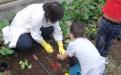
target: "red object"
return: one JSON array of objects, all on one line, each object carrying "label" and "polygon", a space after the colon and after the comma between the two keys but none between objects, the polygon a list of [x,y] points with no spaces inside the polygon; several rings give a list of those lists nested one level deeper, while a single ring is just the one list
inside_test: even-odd
[{"label": "red object", "polygon": [[117,20],[121,20],[121,0],[106,0],[106,3],[102,10],[103,13],[108,16],[112,18]]},{"label": "red object", "polygon": [[56,63],[52,63],[51,66],[54,70],[60,69],[61,65],[62,64]]}]

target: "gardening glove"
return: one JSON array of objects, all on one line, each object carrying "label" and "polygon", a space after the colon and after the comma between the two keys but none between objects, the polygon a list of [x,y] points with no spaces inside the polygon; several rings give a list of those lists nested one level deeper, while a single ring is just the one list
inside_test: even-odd
[{"label": "gardening glove", "polygon": [[60,54],[64,54],[65,52],[65,48],[64,50],[62,41],[57,41],[58,45],[59,51]]},{"label": "gardening glove", "polygon": [[53,52],[53,48],[49,45],[51,44],[48,44],[45,40],[41,40],[40,43],[48,53],[52,53]]}]

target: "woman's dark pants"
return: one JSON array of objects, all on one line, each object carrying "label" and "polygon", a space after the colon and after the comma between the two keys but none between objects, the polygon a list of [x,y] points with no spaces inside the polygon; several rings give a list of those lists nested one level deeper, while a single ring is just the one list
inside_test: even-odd
[{"label": "woman's dark pants", "polygon": [[[19,40],[18,38],[17,44],[15,49],[20,51],[24,51],[31,50],[33,46],[33,44],[36,44],[34,43],[39,44],[35,41],[34,41],[30,33],[25,33],[21,35],[20,34]],[[50,27],[42,28],[40,29],[42,33],[41,35],[42,35],[45,40],[50,40],[51,37],[54,30],[54,27],[52,26],[48,26]]]}]

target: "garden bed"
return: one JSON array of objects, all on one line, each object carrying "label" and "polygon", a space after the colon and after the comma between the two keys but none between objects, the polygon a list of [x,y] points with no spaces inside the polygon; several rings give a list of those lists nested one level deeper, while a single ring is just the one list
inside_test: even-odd
[{"label": "garden bed", "polygon": [[[56,59],[56,55],[58,51],[57,52],[57,47],[53,44],[54,49],[54,53],[52,54],[48,54],[44,51],[42,47],[37,47],[32,50],[31,50],[27,52],[19,52],[15,53],[15,55],[7,57],[1,57],[0,59],[9,62],[10,68],[10,73],[12,73],[12,75],[48,75],[46,71],[42,68],[43,67],[39,65],[37,61],[36,62],[32,56],[34,54],[38,57],[41,62],[48,70],[48,71],[52,73],[52,75],[64,75],[64,70],[65,72],[66,67],[62,67],[59,69],[55,71],[51,66],[49,59],[53,59],[54,62],[58,62],[60,63],[62,62],[63,64],[63,66],[65,66],[65,62],[63,62]],[[109,56],[110,60],[109,64],[106,71],[107,71],[108,74],[106,75],[119,75],[121,74],[120,70],[121,72],[121,41],[117,41],[116,43],[115,41],[115,46],[113,46],[112,50]],[[27,59],[29,62],[30,63],[32,64],[32,68],[31,69],[23,70],[20,68],[19,61],[23,59]]]},{"label": "garden bed", "polygon": [[[61,67],[60,69],[56,70],[50,65],[53,65],[49,63],[52,62],[49,60],[53,59],[51,60],[56,63],[61,63],[59,62],[66,63],[61,61],[60,61],[56,59],[56,57],[58,50],[57,52],[57,47],[55,46],[56,47],[52,46],[54,47],[54,52],[53,54],[49,54],[44,51],[42,47],[38,47],[38,46],[36,47],[32,50],[25,52],[17,52],[13,55],[8,57],[0,57],[1,60],[6,61],[9,63],[10,67],[9,70],[10,68],[10,73],[13,75],[48,75],[48,73],[43,69],[41,65],[39,65],[39,64],[33,57],[33,55],[36,55],[41,63],[45,66],[52,75],[64,75],[65,67]],[[30,69],[26,69],[22,70],[19,64],[19,61],[24,59],[27,59],[28,60],[31,65],[32,63],[32,68]]]},{"label": "garden bed", "polygon": [[[33,55],[34,54],[38,57],[40,62],[42,62],[42,63],[52,74],[53,75],[63,75],[67,68],[65,67],[67,66],[65,61],[63,61],[63,62],[56,59],[56,56],[58,52],[58,50],[55,44],[53,43],[54,52],[55,53],[51,54],[46,53],[42,47],[36,47],[33,49],[29,51],[25,52],[16,52],[15,55],[10,56],[6,57],[1,57],[0,55],[0,60],[7,61],[9,63],[10,67],[10,71],[11,75],[48,75],[46,71],[40,66],[38,62],[34,60]],[[104,4],[104,0],[93,0],[95,1],[87,0],[82,1],[78,0],[74,0],[71,4],[70,2],[69,4],[64,1],[65,2],[62,2],[65,9],[64,8],[65,14],[63,19],[60,23],[63,33],[64,37],[67,37],[69,33],[69,26],[73,20],[76,20],[84,22],[85,28],[85,33],[86,37],[90,38],[91,39],[95,39],[98,28],[97,30],[96,26],[99,23],[97,22],[99,18],[102,14],[101,12],[101,8]],[[106,75],[121,75],[121,41],[116,41],[112,49],[112,50],[109,55],[109,64],[106,68]],[[26,59],[28,60],[31,65],[32,63],[32,67],[33,68],[29,69],[22,70],[19,64],[20,60],[24,60],[22,59]],[[52,60],[53,62],[62,63],[62,67],[60,69],[56,70],[54,70],[50,63],[52,62],[49,60]],[[0,29],[1,29],[6,26],[10,24],[8,19],[6,19],[1,21],[0,22]],[[0,38],[2,41],[2,34],[0,34]],[[11,13],[13,14],[9,14],[7,15],[12,16],[15,14]],[[3,9],[4,6],[0,8],[1,9]],[[94,43],[95,41],[93,40],[92,42]],[[81,2],[81,6],[80,4]],[[13,3],[12,5],[14,5]],[[96,9],[98,10],[95,10]]]}]

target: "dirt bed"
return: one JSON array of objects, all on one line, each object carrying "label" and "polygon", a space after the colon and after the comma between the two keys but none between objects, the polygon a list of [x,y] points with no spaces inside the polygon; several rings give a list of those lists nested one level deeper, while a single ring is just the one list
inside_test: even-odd
[{"label": "dirt bed", "polygon": [[[32,56],[34,54],[38,57],[42,64],[47,68],[49,72],[51,72],[52,75],[64,75],[64,70],[65,72],[66,67],[63,67],[63,66],[59,69],[58,70],[54,70],[51,66],[49,58],[50,59],[51,59],[55,62],[59,63],[63,63],[64,66],[66,65],[66,62],[62,62],[61,60],[61,62],[56,59],[56,55],[58,51],[56,45],[53,45],[54,51],[54,53],[52,54],[48,54],[44,51],[42,47],[37,47],[32,50],[31,50],[27,52],[19,52],[15,53],[15,55],[7,57],[0,57],[1,60],[5,60],[5,61],[9,62],[10,66],[10,71],[12,74],[13,75],[48,75],[46,71],[38,64],[39,63],[35,61]],[[111,53],[110,51],[109,60],[110,58],[109,63],[109,64],[106,69],[106,71],[107,75],[121,75],[121,41],[117,41],[113,47]],[[26,70],[21,70],[19,63],[20,59],[21,60],[23,59],[27,59],[29,62],[30,63],[32,64],[32,69]]]}]

